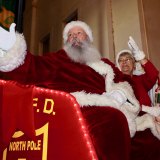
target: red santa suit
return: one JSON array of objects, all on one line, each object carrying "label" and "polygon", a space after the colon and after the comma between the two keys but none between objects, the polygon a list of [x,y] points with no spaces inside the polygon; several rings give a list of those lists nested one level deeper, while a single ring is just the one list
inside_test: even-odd
[{"label": "red santa suit", "polygon": [[[56,53],[47,55],[42,57],[38,56],[36,57],[28,53],[25,59],[25,63],[20,66],[13,71],[5,72],[1,72],[3,79],[14,80],[24,84],[34,84],[37,86],[66,91],[67,92],[85,91],[87,93],[92,93],[100,95],[105,91],[105,78],[90,67],[86,65],[78,63],[73,62],[66,54],[64,50],[61,50]],[[125,116],[121,112],[116,109],[112,107],[98,107],[96,104],[93,108],[93,106],[82,107],[81,109],[85,119],[86,119],[93,143],[97,152],[99,159],[106,160],[104,159],[121,160],[129,160],[130,146],[130,138],[128,126]],[[114,66],[107,58],[104,62]],[[120,80],[118,76],[113,80],[117,82]],[[119,70],[114,67],[115,72]]]}]

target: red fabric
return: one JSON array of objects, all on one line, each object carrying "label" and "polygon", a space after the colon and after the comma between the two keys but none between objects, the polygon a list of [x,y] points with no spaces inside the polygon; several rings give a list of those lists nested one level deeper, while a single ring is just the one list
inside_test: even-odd
[{"label": "red fabric", "polygon": [[121,113],[121,112],[115,109],[108,107],[85,107],[81,108],[83,115],[87,122],[89,131],[94,145],[100,160],[124,160],[128,159],[129,160],[130,146],[130,136],[128,130],[128,126],[126,120],[126,119]]},{"label": "red fabric", "polygon": [[[80,91],[84,90],[88,93],[95,93],[100,94],[105,91],[105,83],[104,78],[88,66],[73,62],[68,58],[63,50],[58,51],[60,52],[41,57],[35,57],[30,54],[28,54],[24,65],[23,65],[14,71],[7,73],[3,73],[3,78],[16,80],[22,83],[27,84],[34,84],[38,86],[60,90],[68,92]],[[154,154],[154,160],[159,160],[160,150],[159,152],[160,147],[158,149],[153,148],[160,145],[159,140],[157,139],[150,133],[147,138],[149,139],[148,144],[144,136],[139,137],[136,135],[132,143],[131,147],[130,147],[130,140],[128,137],[129,133],[127,125],[123,114],[116,110],[107,106],[106,105],[103,111],[100,107],[97,111],[91,110],[85,110],[82,112],[90,129],[90,133],[96,150],[100,160],[104,160],[108,158],[110,160],[127,160],[130,153],[129,149],[126,148],[131,148],[131,156],[135,160],[133,155],[138,154],[141,159],[142,160],[150,160],[146,158],[151,154]],[[122,81],[124,77],[120,74],[111,62],[106,59],[103,60],[113,66],[116,75],[115,82]],[[142,150],[148,150],[149,145],[153,146],[150,151],[151,153],[147,152],[144,153]],[[135,140],[140,141],[140,143],[133,143]],[[139,144],[143,144],[143,148],[141,148]],[[115,129],[120,127],[119,132]],[[111,147],[112,151],[108,149]],[[111,154],[114,153],[115,157]],[[145,159],[143,157],[145,153]],[[93,122],[95,123],[93,126]],[[141,133],[145,133],[145,131]],[[114,142],[113,136],[115,140]],[[153,144],[157,143],[157,145]],[[89,117],[88,112],[90,115]]]},{"label": "red fabric", "polygon": [[[91,68],[85,65],[77,63],[75,63],[69,59],[64,51],[65,50],[60,50],[60,51],[54,54],[50,54],[46,56],[40,57],[36,57],[30,54],[28,54],[24,65],[23,65],[17,69],[11,72],[3,73],[3,78],[8,79],[16,80],[17,81],[26,84],[34,84],[38,86],[60,90],[68,92],[72,92],[85,90],[86,92],[97,93],[102,94],[105,90],[105,84],[104,77],[99,74]],[[118,73],[115,78],[116,81],[119,81],[119,77],[118,76],[117,77]],[[111,62],[106,59],[105,61],[113,65]],[[121,73],[115,68],[114,66],[115,71]]]},{"label": "red fabric", "polygon": [[[0,139],[1,147],[6,147],[10,141],[12,136],[17,129],[22,131],[26,133],[27,136],[33,139],[35,135],[34,120],[32,104],[31,98],[32,100],[32,91],[33,87],[31,86],[26,86],[24,85],[21,87],[20,88],[16,82],[10,82],[12,81],[6,82],[0,81],[1,91],[1,113],[1,120],[0,131],[1,129],[0,136],[1,134]],[[19,100],[20,98],[20,102]]]},{"label": "red fabric", "polygon": [[[21,104],[18,109],[22,111],[17,113],[17,108],[9,108],[5,109],[6,106],[3,105],[1,109],[6,110],[2,113],[5,115],[10,114],[16,111],[16,117],[11,117],[11,116],[7,119],[14,121],[17,119],[22,122],[22,123],[28,130],[19,129],[25,133],[22,135],[17,133],[18,136],[11,139],[11,135],[4,135],[9,137],[11,141],[6,149],[3,154],[3,158],[6,157],[6,160],[28,159],[37,160],[62,160],[66,159],[73,160],[89,160],[96,159],[98,160],[93,146],[88,133],[85,122],[80,111],[80,107],[72,96],[67,93],[58,91],[51,90],[47,90],[35,87],[18,85],[13,83],[8,82],[3,85],[3,88],[7,87],[14,88],[20,92],[16,92],[16,96],[13,96],[14,99],[9,99],[13,97],[8,97],[8,92],[5,92],[3,95],[5,100],[11,100],[12,106],[16,100],[16,104]],[[34,140],[28,137],[28,132],[32,131],[33,128],[28,124],[26,124],[23,120],[27,119],[30,123],[29,118],[26,109],[26,107],[32,110],[31,116],[34,112],[34,124],[36,133],[36,137],[34,137]],[[3,124],[11,128],[13,123],[8,125],[8,121],[3,122]],[[14,95],[15,90],[10,89],[9,92],[10,94]],[[26,94],[27,90],[28,91],[28,87],[31,91]],[[21,95],[25,95],[26,96],[21,98]],[[5,134],[7,133],[4,127]],[[23,117],[20,115],[23,114]],[[92,151],[92,154],[89,152]],[[79,120],[81,117],[81,121]]]},{"label": "red fabric", "polygon": [[146,130],[142,132],[137,132],[136,134],[132,139],[131,144],[132,148],[131,153],[131,160],[160,160],[160,139],[159,141],[156,137],[155,138],[152,134],[149,129]]}]

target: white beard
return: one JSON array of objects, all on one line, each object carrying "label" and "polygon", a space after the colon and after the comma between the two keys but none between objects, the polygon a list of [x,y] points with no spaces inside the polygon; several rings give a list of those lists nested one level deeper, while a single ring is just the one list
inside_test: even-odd
[{"label": "white beard", "polygon": [[82,41],[80,46],[74,46],[70,43],[66,43],[63,48],[66,52],[69,57],[75,62],[79,62],[80,63],[85,64],[89,62],[95,62],[100,60],[101,58],[99,51],[90,43],[87,41],[83,42]]}]

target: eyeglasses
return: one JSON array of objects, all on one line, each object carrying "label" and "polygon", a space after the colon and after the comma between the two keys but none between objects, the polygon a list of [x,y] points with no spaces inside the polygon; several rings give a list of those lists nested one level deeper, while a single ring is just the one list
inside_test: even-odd
[{"label": "eyeglasses", "polygon": [[76,33],[70,33],[68,34],[68,38],[73,38],[74,37],[81,36],[85,35],[85,33],[80,31]]},{"label": "eyeglasses", "polygon": [[118,62],[121,63],[130,63],[132,60],[132,58],[127,58],[125,59],[119,59]]}]

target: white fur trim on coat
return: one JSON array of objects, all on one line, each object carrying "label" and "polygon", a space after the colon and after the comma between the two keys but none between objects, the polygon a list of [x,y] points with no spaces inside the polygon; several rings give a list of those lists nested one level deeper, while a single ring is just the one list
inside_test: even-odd
[{"label": "white fur trim on coat", "polygon": [[79,103],[81,107],[86,106],[110,106],[114,108],[120,108],[120,107],[116,100],[115,100],[111,97],[109,97],[104,94],[100,95],[101,94],[95,94],[87,93],[84,91],[80,91],[82,92],[75,92],[71,93],[76,99],[78,103]]},{"label": "white fur trim on coat", "polygon": [[112,68],[109,64],[105,63],[102,61],[96,61],[98,62],[88,63],[86,64],[98,73],[104,77],[106,77],[105,80],[106,85],[106,89],[107,91],[109,87],[110,88],[111,84],[112,85],[114,77],[115,77],[115,74]]},{"label": "white fur trim on coat", "polygon": [[136,118],[137,131],[143,131],[148,128],[151,130],[152,134],[160,140],[160,123],[155,120],[155,117],[147,113],[142,116]]},{"label": "white fur trim on coat", "polygon": [[135,134],[137,130],[135,118],[137,117],[137,113],[132,111],[131,108],[133,108],[133,105],[131,103],[127,102],[125,103],[121,106],[121,111],[125,116],[127,120],[129,128],[130,134],[130,135],[132,138]]},{"label": "white fur trim on coat", "polygon": [[156,117],[160,117],[160,107],[156,106],[152,106],[152,107],[142,105],[142,111],[146,112],[146,114],[140,117],[137,117],[136,120],[137,127],[137,131],[143,131],[148,128],[151,130],[152,134],[160,140],[160,121],[159,123],[156,119]]},{"label": "white fur trim on coat", "polygon": [[12,48],[5,53],[0,58],[0,71],[4,72],[8,72],[13,70],[18,67],[24,63],[24,61],[26,54],[26,44],[23,34],[16,33],[16,42]]}]

